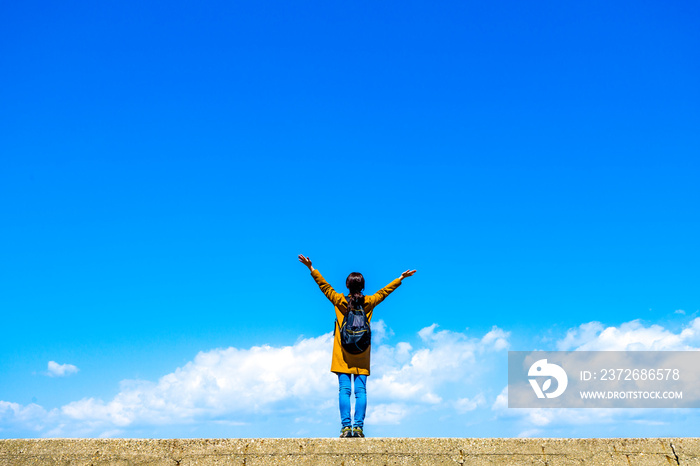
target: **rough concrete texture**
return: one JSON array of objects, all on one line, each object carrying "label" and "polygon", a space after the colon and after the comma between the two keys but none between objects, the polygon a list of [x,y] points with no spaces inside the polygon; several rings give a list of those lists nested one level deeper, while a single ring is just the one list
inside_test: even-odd
[{"label": "rough concrete texture", "polygon": [[0,440],[0,465],[181,465],[268,465],[272,464],[303,465],[435,465],[454,464],[477,465],[496,464],[519,465],[580,465],[587,464],[610,465],[700,465],[700,438],[598,439],[521,439],[397,438],[368,438],[364,439],[76,439],[24,439]]}]

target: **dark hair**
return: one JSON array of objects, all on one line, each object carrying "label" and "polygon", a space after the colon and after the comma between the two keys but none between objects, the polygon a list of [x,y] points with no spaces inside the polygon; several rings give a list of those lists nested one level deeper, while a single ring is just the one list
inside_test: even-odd
[{"label": "dark hair", "polygon": [[348,298],[348,304],[350,308],[357,309],[364,306],[365,302],[364,296],[362,292],[364,290],[365,284],[364,278],[360,272],[353,272],[346,278],[346,285],[349,291]]}]

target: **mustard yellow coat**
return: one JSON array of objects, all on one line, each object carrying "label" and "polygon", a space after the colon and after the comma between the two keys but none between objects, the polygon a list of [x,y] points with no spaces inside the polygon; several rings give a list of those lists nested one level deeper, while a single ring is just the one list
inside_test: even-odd
[{"label": "mustard yellow coat", "polygon": [[[335,308],[336,322],[335,326],[333,353],[331,367],[331,372],[365,375],[370,375],[370,358],[371,346],[365,351],[359,354],[354,355],[346,352],[342,347],[340,340],[340,332],[339,326],[342,324],[344,315],[347,313],[347,301],[344,295],[336,292],[326,281],[317,269],[310,273],[323,293],[333,304]],[[371,322],[374,308],[380,303],[392,292],[401,285],[401,280],[395,279],[386,286],[373,295],[369,296],[365,296],[365,305],[364,309],[367,315],[368,321]]]}]

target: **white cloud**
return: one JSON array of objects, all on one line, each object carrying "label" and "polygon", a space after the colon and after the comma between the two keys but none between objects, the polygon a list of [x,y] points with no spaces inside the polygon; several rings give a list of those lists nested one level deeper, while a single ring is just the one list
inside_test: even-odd
[{"label": "white cloud", "polygon": [[496,398],[496,399],[492,406],[492,410],[505,410],[508,406],[508,387],[506,386],[500,393]]},{"label": "white cloud", "polygon": [[542,434],[542,430],[540,429],[528,429],[518,434],[518,438],[526,438],[537,437]]},{"label": "white cloud", "polygon": [[420,330],[418,334],[425,346],[414,350],[409,343],[401,342],[394,347],[382,346],[373,357],[372,380],[371,384],[373,396],[385,402],[390,402],[398,400],[434,404],[442,403],[445,396],[440,393],[444,386],[476,379],[475,375],[488,370],[496,364],[490,359],[490,354],[507,349],[509,333],[495,327],[481,338],[475,338],[462,333],[445,330],[437,331],[438,324],[433,324]]},{"label": "white cloud", "polygon": [[114,430],[109,430],[105,431],[100,434],[99,434],[98,438],[110,438],[123,437],[124,435],[124,431],[119,429],[112,429]]},{"label": "white cloud", "polygon": [[[508,409],[508,387],[506,386],[497,397],[491,408],[496,413],[499,418],[517,420],[526,426],[530,426],[526,430],[520,433],[519,436],[527,437],[539,435],[542,431],[541,428],[554,424],[559,425],[581,425],[593,423],[610,422],[614,421],[614,410],[604,409],[572,409],[550,408],[546,409],[528,408]],[[531,426],[538,426],[535,430]]]},{"label": "white cloud", "polygon": [[570,350],[574,348],[579,347],[592,341],[604,330],[604,326],[599,322],[594,322],[583,323],[580,326],[573,329],[569,329],[564,339],[557,342],[557,350],[562,351]]},{"label": "white cloud", "polygon": [[0,401],[0,431],[6,430],[7,427],[14,428],[26,429],[39,432],[49,423],[53,421],[53,413],[48,412],[42,407],[34,403],[24,406],[13,402]]},{"label": "white cloud", "polygon": [[[232,428],[243,425],[254,427],[264,417],[291,424],[323,427],[337,419],[337,378],[330,371],[332,333],[318,337],[302,339],[290,346],[257,346],[246,349],[230,348],[202,351],[190,362],[155,381],[123,380],[117,395],[107,400],[89,397],[49,410],[35,404],[25,405],[0,401],[0,428],[2,432],[33,432],[41,436],[125,436],[143,427],[206,424]],[[615,413],[610,410],[507,410],[507,388],[499,392],[506,369],[504,352],[509,346],[510,333],[496,327],[482,335],[442,330],[434,324],[420,330],[418,343],[399,342],[393,345],[375,342],[372,355],[372,375],[368,384],[369,409],[367,423],[378,425],[410,424],[424,416],[459,419],[459,414],[469,413],[470,420],[485,415],[522,435],[557,432],[557,428],[603,424],[614,426],[619,418],[642,424],[653,415]],[[572,328],[557,344],[558,349],[685,349],[697,347],[700,323],[698,318],[689,322],[686,327],[674,332],[658,325],[644,325],[638,320],[607,328],[594,321]],[[380,342],[392,331],[381,323],[375,330]],[[71,374],[70,365],[54,363],[56,374]]]},{"label": "white cloud", "polygon": [[[589,322],[568,330],[565,337],[556,343],[557,349],[561,351],[577,350],[582,351],[630,351],[639,350],[672,351],[697,350],[700,342],[700,318],[695,318],[679,331],[675,332],[656,324],[644,325],[639,319],[623,323],[617,327],[613,326],[606,327],[599,322]],[[627,409],[507,409],[507,386],[496,399],[492,406],[498,418],[509,419],[526,429],[519,435],[526,437],[540,435],[547,429],[571,428],[571,426],[594,426],[609,425],[614,426],[622,422],[632,422],[643,425],[666,425],[668,422],[658,419],[660,413],[655,410]]]},{"label": "white cloud", "polygon": [[54,361],[48,361],[48,372],[45,374],[51,377],[61,377],[66,376],[77,373],[79,370],[77,367],[71,364],[59,364]]},{"label": "white cloud", "polygon": [[[627,409],[610,409],[572,408],[526,409],[523,408],[519,409],[501,410],[498,414],[500,418],[507,419],[516,420],[523,425],[531,427],[536,426],[538,431],[544,428],[551,428],[577,426],[609,424],[619,422],[623,419],[630,420],[637,416],[642,415],[641,410]],[[527,436],[535,435],[531,433]]]},{"label": "white cloud", "polygon": [[193,361],[154,382],[142,381],[123,381],[119,395],[107,402],[91,398],[70,403],[61,409],[63,415],[71,420],[101,423],[122,427],[138,423],[158,424],[185,423],[200,419],[211,419],[220,416],[233,416],[287,409],[281,402],[300,410],[315,406],[332,395],[335,387],[335,377],[329,372],[332,341],[332,333],[316,338],[303,339],[292,346],[281,347],[261,346],[243,350],[234,348],[218,349],[199,353]]},{"label": "white cloud", "polygon": [[[156,381],[126,380],[121,382],[119,393],[109,401],[91,397],[72,402],[48,412],[37,405],[24,406],[5,402],[0,407],[1,425],[22,425],[52,436],[108,436],[141,426],[160,426],[224,421],[238,425],[258,419],[261,414],[287,418],[291,421],[313,417],[326,419],[337,417],[337,377],[330,372],[332,333],[318,337],[302,339],[289,347],[256,346],[249,349],[226,348],[200,352],[193,360]],[[396,424],[412,413],[411,406],[417,403],[427,407],[441,407],[463,411],[484,402],[482,394],[472,398],[452,398],[446,385],[457,384],[461,396],[470,392],[461,387],[474,377],[481,364],[492,367],[493,363],[483,363],[482,359],[507,347],[508,333],[495,327],[481,338],[447,330],[437,331],[437,324],[418,331],[424,344],[417,348],[406,342],[399,342],[395,345],[377,344],[373,351],[372,377],[368,388],[372,406],[368,419],[378,424]],[[53,374],[64,375],[77,371],[76,367],[66,364],[60,365],[52,361],[49,367]],[[392,333],[380,319],[374,326],[375,337],[380,341]]]},{"label": "white cloud", "polygon": [[373,345],[379,345],[381,342],[394,335],[394,333],[391,329],[387,327],[386,323],[382,319],[375,321],[373,321],[371,326],[372,342]]},{"label": "white cloud", "polygon": [[619,327],[604,327],[600,322],[590,322],[569,330],[564,339],[557,343],[557,350],[606,351],[645,350],[666,351],[675,350],[680,351],[697,349],[700,344],[700,318],[696,318],[677,334],[659,325],[644,326],[639,319],[621,324]]},{"label": "white cloud", "polygon": [[381,404],[374,406],[369,410],[366,421],[367,424],[380,425],[395,425],[400,423],[409,413],[409,409],[405,404],[393,403]]},{"label": "white cloud", "polygon": [[463,414],[467,412],[475,410],[476,408],[485,404],[486,400],[483,394],[479,393],[475,397],[469,398],[461,398],[457,400],[454,404],[455,409],[458,413]]},{"label": "white cloud", "polygon": [[428,341],[434,333],[435,330],[438,326],[438,324],[434,323],[433,324],[420,330],[418,333],[419,337],[424,341]]},{"label": "white cloud", "polygon": [[499,328],[494,326],[490,332],[489,332],[482,338],[481,343],[484,347],[492,346],[492,350],[498,351],[508,349],[509,346],[508,339],[510,335],[510,332],[506,332]]}]

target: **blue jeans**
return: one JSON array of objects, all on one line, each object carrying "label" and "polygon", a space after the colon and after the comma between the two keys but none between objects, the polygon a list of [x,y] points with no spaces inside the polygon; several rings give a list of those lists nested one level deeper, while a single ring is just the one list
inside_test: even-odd
[{"label": "blue jeans", "polygon": [[354,377],[355,404],[354,423],[355,427],[363,428],[367,402],[366,393],[366,384],[367,376],[365,375],[338,373],[339,387],[339,404],[342,427],[352,427],[351,418],[351,404],[350,400],[351,392],[351,377]]}]

